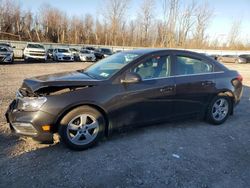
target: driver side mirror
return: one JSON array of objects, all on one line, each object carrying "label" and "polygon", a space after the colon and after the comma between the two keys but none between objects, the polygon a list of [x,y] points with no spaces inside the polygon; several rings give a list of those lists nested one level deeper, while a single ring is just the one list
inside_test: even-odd
[{"label": "driver side mirror", "polygon": [[126,73],[126,74],[124,79],[121,79],[121,83],[124,84],[122,83],[128,84],[133,83],[137,83],[141,81],[142,80],[139,74],[130,72]]}]

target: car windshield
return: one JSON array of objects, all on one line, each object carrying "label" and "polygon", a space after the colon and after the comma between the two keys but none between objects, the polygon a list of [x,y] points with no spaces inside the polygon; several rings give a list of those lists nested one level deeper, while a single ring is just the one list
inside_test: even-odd
[{"label": "car windshield", "polygon": [[100,52],[111,54],[112,53],[110,49],[106,49],[104,48],[100,50],[102,51]]},{"label": "car windshield", "polygon": [[74,48],[70,48],[70,51],[74,52],[78,52],[78,50]]},{"label": "car windshield", "polygon": [[250,55],[241,55],[238,57],[242,57],[245,58],[243,57],[248,58],[250,57]]},{"label": "car windshield", "polygon": [[43,46],[39,44],[29,44],[28,43],[27,48],[33,48],[44,49],[44,46]]},{"label": "car windshield", "polygon": [[109,78],[116,73],[125,66],[140,56],[140,54],[132,53],[118,53],[120,54],[116,54],[104,59],[89,67],[84,73],[85,73],[92,77],[103,80]]},{"label": "car windshield", "polygon": [[70,51],[67,49],[58,49],[58,52],[61,53],[68,53]]},{"label": "car windshield", "polygon": [[6,43],[0,43],[0,47],[1,46],[11,47],[11,45]]},{"label": "car windshield", "polygon": [[84,54],[90,54],[91,52],[87,50],[81,50],[80,52]]}]

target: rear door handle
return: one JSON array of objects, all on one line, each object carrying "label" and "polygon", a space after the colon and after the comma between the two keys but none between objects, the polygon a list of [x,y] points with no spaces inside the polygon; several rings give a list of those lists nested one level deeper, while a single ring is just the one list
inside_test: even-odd
[{"label": "rear door handle", "polygon": [[203,86],[210,86],[214,84],[213,81],[205,81],[200,84]]},{"label": "rear door handle", "polygon": [[174,90],[174,86],[168,86],[170,87],[165,87],[160,89],[160,92],[164,92],[167,93],[175,91]]}]

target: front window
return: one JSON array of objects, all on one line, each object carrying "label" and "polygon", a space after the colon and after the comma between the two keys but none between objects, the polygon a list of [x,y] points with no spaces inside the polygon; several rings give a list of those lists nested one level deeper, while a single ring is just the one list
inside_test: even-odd
[{"label": "front window", "polygon": [[116,54],[104,59],[89,67],[85,72],[87,74],[98,79],[107,79],[109,78],[120,70],[125,66],[140,56],[140,54],[132,53],[118,53],[120,54]]},{"label": "front window", "polygon": [[140,75],[142,79],[142,80],[158,78],[165,78],[170,76],[170,72],[171,68],[170,69],[171,63],[171,61],[170,56],[155,56],[146,60],[142,63],[141,63],[132,70],[132,72],[134,72]]},{"label": "front window", "polygon": [[43,46],[39,44],[29,44],[28,43],[27,48],[33,48],[44,49],[44,46]]}]

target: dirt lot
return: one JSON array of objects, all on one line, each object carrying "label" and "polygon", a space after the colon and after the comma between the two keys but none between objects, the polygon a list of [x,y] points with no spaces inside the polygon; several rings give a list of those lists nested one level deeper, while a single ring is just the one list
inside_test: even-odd
[{"label": "dirt lot", "polygon": [[233,115],[223,126],[213,126],[195,119],[152,126],[116,133],[102,142],[97,147],[81,152],[72,152],[58,143],[51,145],[40,145],[28,139],[21,139],[10,134],[4,118],[4,113],[8,105],[14,97],[16,91],[24,78],[44,74],[79,69],[83,68],[87,64],[80,63],[40,64],[31,64],[0,65],[0,181],[0,187],[124,187],[245,187],[250,187],[250,64],[242,65],[226,65],[232,69],[236,69],[243,75],[245,87],[243,99]]}]

